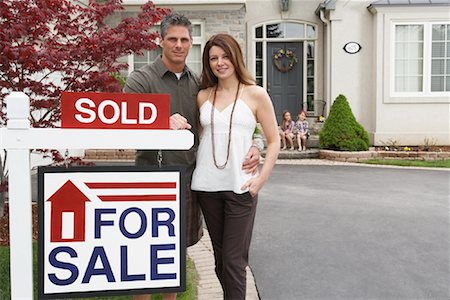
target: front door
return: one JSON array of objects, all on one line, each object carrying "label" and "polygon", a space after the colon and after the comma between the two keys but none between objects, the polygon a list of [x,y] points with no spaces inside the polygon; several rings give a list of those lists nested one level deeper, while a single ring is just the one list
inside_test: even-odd
[{"label": "front door", "polygon": [[[267,89],[272,99],[278,122],[281,122],[283,111],[287,109],[295,120],[299,111],[303,109],[303,42],[269,42],[267,45]],[[293,63],[294,56],[297,60],[297,63]]]}]

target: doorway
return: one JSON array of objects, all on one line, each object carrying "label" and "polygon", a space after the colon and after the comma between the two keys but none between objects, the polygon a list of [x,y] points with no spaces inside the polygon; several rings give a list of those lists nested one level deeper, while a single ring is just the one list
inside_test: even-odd
[{"label": "doorway", "polygon": [[277,119],[280,124],[283,112],[285,110],[290,111],[294,120],[299,111],[303,109],[303,42],[267,42],[267,90],[272,99]]}]

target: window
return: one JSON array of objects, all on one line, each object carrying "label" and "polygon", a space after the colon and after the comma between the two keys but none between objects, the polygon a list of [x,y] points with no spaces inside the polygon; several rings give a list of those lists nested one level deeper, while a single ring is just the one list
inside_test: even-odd
[{"label": "window", "polygon": [[263,43],[261,42],[256,42],[256,68],[255,77],[256,81],[259,86],[263,86]]},{"label": "window", "polygon": [[423,23],[419,24],[394,24],[394,51],[393,92],[400,94],[429,95],[450,91],[450,24]]},{"label": "window", "polygon": [[[266,38],[288,38],[303,39],[307,38],[314,39],[316,38],[316,31],[315,26],[301,23],[284,22],[280,23],[269,24],[265,25]],[[255,28],[255,38],[263,38],[262,34],[263,32],[263,26]]]},{"label": "window", "polygon": [[[199,22],[192,22],[193,26],[192,36],[193,38],[193,45],[189,52],[188,56],[186,60],[187,65],[196,73],[199,74],[201,73],[202,57],[202,52],[204,41],[203,24]],[[129,69],[129,73],[146,65],[155,60],[161,53],[161,49],[159,48],[152,51],[143,51],[143,55],[134,55],[131,57],[131,61],[129,61],[130,68]],[[154,29],[159,31],[159,27]]]},{"label": "window", "polygon": [[314,46],[314,42],[307,42],[306,45],[306,49],[307,53],[306,57],[307,67],[306,65],[307,71],[306,69],[307,81],[307,111],[314,111],[314,74],[315,76],[314,67],[314,50],[315,52]]},{"label": "window", "polygon": [[450,91],[450,24],[439,24],[435,25],[432,25],[432,38],[431,71],[431,92],[437,92]]},{"label": "window", "polygon": [[421,92],[423,88],[423,27],[422,25],[397,25],[395,32],[395,48],[396,46],[395,55],[395,92]]}]

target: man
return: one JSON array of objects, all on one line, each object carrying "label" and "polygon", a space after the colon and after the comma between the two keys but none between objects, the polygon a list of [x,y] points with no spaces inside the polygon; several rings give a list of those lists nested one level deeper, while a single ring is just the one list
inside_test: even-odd
[{"label": "man", "polygon": [[[186,198],[186,213],[187,219],[186,230],[186,240],[187,246],[193,245],[199,241],[203,233],[200,209],[190,190],[191,178],[194,167],[198,142],[198,110],[196,104],[196,99],[199,88],[199,78],[186,66],[186,60],[189,50],[192,46],[192,25],[188,18],[178,13],[173,13],[163,19],[160,27],[162,55],[152,63],[132,73],[127,80],[124,91],[128,93],[149,93],[170,94],[170,107],[171,111],[170,128],[175,130],[186,129],[191,130],[195,135],[194,146],[188,151],[169,151],[145,150],[137,151],[136,158],[136,165],[182,165],[186,166],[187,185]],[[244,163],[243,168],[248,172],[256,172],[259,162],[259,150],[255,147],[251,147],[247,156],[248,158]],[[176,293],[162,295],[165,300],[176,299]],[[147,295],[134,296],[134,300],[148,299]]]}]

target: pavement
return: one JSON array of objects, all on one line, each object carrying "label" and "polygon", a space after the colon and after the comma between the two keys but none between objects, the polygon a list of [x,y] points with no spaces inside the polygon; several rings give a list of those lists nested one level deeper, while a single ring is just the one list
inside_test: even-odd
[{"label": "pavement", "polygon": [[358,164],[350,164],[310,161],[286,165],[276,165],[269,180],[260,193],[250,253],[250,263],[257,285],[260,298],[264,300],[282,299],[287,300],[395,300],[450,299],[449,286],[450,271],[449,260],[449,213],[450,169],[439,169],[375,167]]},{"label": "pavement", "polygon": [[[448,280],[449,276],[448,259],[448,202],[443,201],[449,189],[442,191],[443,184],[450,178],[449,169],[368,165],[315,159],[301,160],[284,160],[279,160],[269,183],[261,192],[250,256],[251,269],[247,268],[247,300],[260,299],[347,299],[449,299]],[[198,300],[223,300],[222,290],[215,274],[213,252],[207,229],[200,242],[188,249],[188,254],[195,264],[199,277],[197,289]],[[286,178],[301,178],[302,173],[312,177],[305,187],[286,181]],[[382,197],[380,203],[373,204],[371,194],[378,189],[386,190],[374,198]],[[326,201],[321,203],[316,198],[321,193],[328,197]],[[363,202],[357,203],[352,195],[362,195]],[[326,190],[317,185],[315,191],[311,181],[322,183]],[[339,183],[348,182],[349,187],[340,187]],[[291,165],[303,165],[303,170]],[[416,189],[419,200],[414,198]],[[272,217],[278,213],[279,220]],[[274,200],[274,194],[280,195]]]}]

